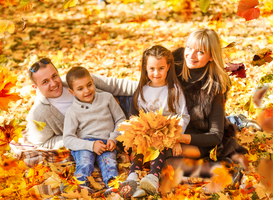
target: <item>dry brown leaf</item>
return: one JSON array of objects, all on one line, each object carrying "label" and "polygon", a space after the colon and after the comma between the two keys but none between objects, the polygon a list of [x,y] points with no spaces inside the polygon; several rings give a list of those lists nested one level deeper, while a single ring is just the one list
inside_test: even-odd
[{"label": "dry brown leaf", "polygon": [[90,176],[88,177],[87,178],[92,186],[96,189],[100,190],[103,189],[103,185],[102,187],[99,183],[98,184],[92,176]]}]

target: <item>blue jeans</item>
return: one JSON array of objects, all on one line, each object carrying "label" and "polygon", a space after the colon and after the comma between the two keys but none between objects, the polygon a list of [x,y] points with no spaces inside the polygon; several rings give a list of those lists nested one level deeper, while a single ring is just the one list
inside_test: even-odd
[{"label": "blue jeans", "polygon": [[[76,170],[74,174],[74,175],[78,180],[87,182],[83,185],[89,186],[89,181],[88,183],[87,177],[91,175],[94,169],[94,165],[96,160],[96,163],[99,167],[100,168],[104,183],[107,185],[109,180],[119,175],[119,173],[117,167],[116,155],[117,153],[115,149],[113,152],[107,151],[100,155],[98,155],[95,153],[88,150],[84,150],[74,151],[72,149],[71,153],[76,163]],[[83,140],[87,140],[92,141],[100,140],[101,139],[93,139],[87,138]],[[102,140],[106,145],[107,141],[106,140]]]}]

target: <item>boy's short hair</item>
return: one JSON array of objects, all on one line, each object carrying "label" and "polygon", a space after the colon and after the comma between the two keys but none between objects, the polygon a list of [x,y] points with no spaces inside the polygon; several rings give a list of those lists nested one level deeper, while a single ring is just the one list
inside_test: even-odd
[{"label": "boy's short hair", "polygon": [[58,71],[54,64],[53,64],[49,58],[43,58],[37,61],[33,64],[32,65],[28,70],[28,76],[30,80],[31,80],[33,84],[37,84],[36,83],[33,78],[33,73],[35,73],[40,69],[46,68],[48,64],[50,64]]},{"label": "boy's short hair", "polygon": [[66,76],[66,81],[70,89],[73,90],[73,81],[77,79],[83,78],[88,76],[92,77],[91,76],[89,72],[86,68],[82,67],[72,67],[68,72]]}]

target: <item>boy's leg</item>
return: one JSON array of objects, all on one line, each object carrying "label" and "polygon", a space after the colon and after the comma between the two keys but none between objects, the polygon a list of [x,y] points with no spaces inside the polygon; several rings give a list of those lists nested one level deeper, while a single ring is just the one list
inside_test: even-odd
[{"label": "boy's leg", "polygon": [[94,153],[90,151],[86,150],[81,150],[79,151],[71,151],[72,156],[73,156],[76,163],[76,170],[74,174],[74,175],[78,180],[83,181],[87,181],[82,185],[89,186],[89,181],[88,183],[87,177],[91,175],[94,169],[95,157]]},{"label": "boy's leg", "polygon": [[100,168],[104,183],[105,183],[108,188],[108,183],[110,179],[112,179],[117,176],[119,175],[118,169],[117,168],[118,164],[116,160],[117,156],[116,155],[116,150],[112,151],[114,152],[107,151],[100,155],[97,155],[96,161],[99,167]]}]

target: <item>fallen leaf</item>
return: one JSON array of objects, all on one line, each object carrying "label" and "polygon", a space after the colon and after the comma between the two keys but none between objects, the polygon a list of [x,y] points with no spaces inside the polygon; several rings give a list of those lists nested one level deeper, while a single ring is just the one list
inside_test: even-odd
[{"label": "fallen leaf", "polygon": [[32,120],[35,124],[38,130],[41,131],[43,130],[46,125],[46,123],[45,122],[41,122],[34,120]]},{"label": "fallen leaf", "polygon": [[12,21],[6,20],[0,20],[0,39],[4,37],[5,36],[5,32],[7,32],[11,34],[14,33],[15,27],[14,23]]},{"label": "fallen leaf", "polygon": [[244,110],[254,113],[252,112],[255,112],[254,104],[252,96],[251,95],[248,101],[244,106]]},{"label": "fallen leaf", "polygon": [[99,183],[98,184],[92,176],[88,176],[87,178],[90,183],[94,188],[99,190],[103,189],[103,185],[102,187]]},{"label": "fallen leaf", "polygon": [[266,63],[267,62],[271,62],[273,59],[271,56],[272,54],[272,50],[268,48],[264,48],[257,51],[257,52],[254,56],[252,61],[252,65],[255,65],[260,66]]},{"label": "fallen leaf", "polygon": [[259,5],[259,1],[257,0],[241,0],[239,3],[237,10],[237,15],[243,17],[247,21],[254,19],[257,19],[260,15],[260,9],[255,7]]},{"label": "fallen leaf", "polygon": [[266,92],[269,88],[270,87],[266,86],[260,89],[256,90],[253,96],[253,100],[254,104],[258,107],[262,106],[261,105],[262,98],[263,98]]},{"label": "fallen leaf", "polygon": [[32,9],[33,5],[32,0],[21,0],[17,8],[18,11],[28,11]]},{"label": "fallen leaf", "polygon": [[217,161],[217,146],[216,144],[215,148],[213,148],[210,152],[210,159],[213,159],[211,160]]},{"label": "fallen leaf", "polygon": [[227,169],[223,166],[221,167],[217,167],[213,170],[214,174],[212,178],[212,182],[215,182],[217,184],[221,183],[221,187],[224,188],[228,185],[232,183],[232,179],[230,174],[229,173],[228,169]]},{"label": "fallen leaf", "polygon": [[167,165],[167,166],[163,168],[162,173],[162,175],[166,176],[168,179],[168,180],[173,181],[174,171],[173,167],[171,165]]},{"label": "fallen leaf", "polygon": [[160,153],[159,150],[153,147],[149,147],[146,152],[145,154],[143,163],[144,163],[154,160],[158,157]]},{"label": "fallen leaf", "polygon": [[227,63],[228,67],[224,68],[227,72],[233,72],[229,75],[232,76],[236,75],[236,77],[241,78],[246,78],[246,74],[245,65],[242,63]]},{"label": "fallen leaf", "polygon": [[17,5],[17,0],[0,0],[0,5],[2,5],[4,7],[12,6]]},{"label": "fallen leaf", "polygon": [[205,13],[207,12],[210,6],[210,0],[200,0],[199,5],[202,12]]},{"label": "fallen leaf", "polygon": [[63,4],[63,9],[67,9],[68,8],[73,7],[77,4],[78,0],[65,0]]}]

